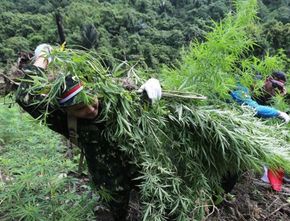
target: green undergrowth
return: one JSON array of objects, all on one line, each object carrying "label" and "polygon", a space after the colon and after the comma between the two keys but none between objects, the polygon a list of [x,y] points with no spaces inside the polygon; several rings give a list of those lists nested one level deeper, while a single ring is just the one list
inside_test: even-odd
[{"label": "green undergrowth", "polygon": [[0,207],[0,221],[11,220],[66,220],[70,221],[75,220],[92,220],[94,216],[93,209],[96,204],[98,197],[91,192],[91,187],[80,180],[71,176],[66,176],[71,171],[76,170],[77,163],[63,157],[64,146],[59,136],[38,123],[33,121],[29,116],[20,113],[17,107],[8,108],[0,103]]}]

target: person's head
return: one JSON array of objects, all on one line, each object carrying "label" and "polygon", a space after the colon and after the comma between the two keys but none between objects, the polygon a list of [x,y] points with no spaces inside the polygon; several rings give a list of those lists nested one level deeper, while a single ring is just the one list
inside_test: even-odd
[{"label": "person's head", "polygon": [[88,104],[84,104],[82,97],[83,90],[83,86],[81,82],[78,78],[77,78],[70,75],[65,78],[65,82],[63,86],[61,87],[58,102],[61,108],[63,109],[69,114],[77,118],[90,119],[95,119],[98,114],[98,103],[99,105],[97,98]]},{"label": "person's head", "polygon": [[264,86],[265,91],[272,96],[273,96],[278,93],[279,94],[284,95],[286,94],[286,90],[285,85],[286,81],[287,81],[285,73],[280,71],[274,71],[271,76],[266,79]]},{"label": "person's head", "polygon": [[287,79],[286,78],[286,74],[284,72],[280,71],[274,71],[271,76],[276,80],[277,80],[281,82],[286,83]]}]

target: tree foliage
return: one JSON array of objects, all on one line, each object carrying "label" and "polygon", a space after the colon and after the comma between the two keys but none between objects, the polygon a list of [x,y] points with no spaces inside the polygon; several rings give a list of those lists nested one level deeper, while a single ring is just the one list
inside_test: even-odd
[{"label": "tree foliage", "polygon": [[[190,1],[186,0],[179,1],[169,0],[160,1],[150,0],[127,0],[109,1],[93,0],[87,1],[79,0],[73,1],[65,0],[61,1],[47,0],[23,0],[19,1],[3,0],[1,4],[0,15],[0,36],[1,48],[0,61],[5,62],[9,58],[15,58],[19,50],[9,39],[15,37],[24,37],[26,41],[22,50],[32,49],[41,42],[46,42],[55,45],[58,37],[54,18],[54,14],[57,9],[63,16],[67,44],[83,46],[97,51],[98,53],[124,60],[144,60],[150,68],[158,68],[160,63],[175,64],[180,57],[179,49],[189,45],[191,41],[204,40],[204,35],[212,24],[212,20],[218,22],[230,11],[235,10],[233,0],[219,0],[215,1],[201,0]],[[262,30],[258,37],[262,40],[257,43],[262,46],[256,48],[257,53],[263,54],[269,50],[274,53],[277,49],[282,48],[287,51],[289,50],[288,40],[289,6],[288,1],[270,1],[262,0],[260,4],[259,14],[262,19]],[[95,27],[97,34],[89,37],[95,38],[88,41],[86,27]],[[113,63],[109,59],[106,63]]]}]

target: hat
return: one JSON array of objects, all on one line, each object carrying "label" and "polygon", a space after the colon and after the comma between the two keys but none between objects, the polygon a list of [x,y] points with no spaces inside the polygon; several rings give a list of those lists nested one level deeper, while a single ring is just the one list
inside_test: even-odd
[{"label": "hat", "polygon": [[275,71],[272,73],[272,77],[278,80],[280,80],[284,82],[286,82],[286,76],[284,72],[280,71]]},{"label": "hat", "polygon": [[77,97],[83,89],[82,83],[80,81],[76,80],[70,75],[65,78],[65,86],[64,84],[61,88],[61,92],[58,101],[60,106],[63,107],[71,106],[79,103],[79,99],[77,99]]},{"label": "hat", "polygon": [[47,55],[47,57],[49,64],[52,60],[52,56],[51,58],[50,54],[53,49],[49,44],[44,44],[46,43],[42,44],[41,44],[37,46],[34,52],[34,59],[35,59],[42,55],[43,53],[46,57]]}]

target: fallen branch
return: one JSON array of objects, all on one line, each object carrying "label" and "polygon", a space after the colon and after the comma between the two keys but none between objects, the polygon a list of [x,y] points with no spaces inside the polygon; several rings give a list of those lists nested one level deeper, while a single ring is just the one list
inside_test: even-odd
[{"label": "fallen branch", "polygon": [[[259,181],[256,179],[254,179],[253,182],[254,184],[264,188],[270,189],[268,188],[272,189],[272,188],[270,184]],[[286,188],[284,184],[282,187],[282,191],[281,192],[277,192],[277,194],[281,194],[283,195],[290,196],[290,189],[289,189],[287,184]]]},{"label": "fallen branch", "polygon": [[266,210],[269,210],[272,206],[279,198],[275,198],[277,199],[273,200],[273,202],[271,202],[271,203],[267,208]]},{"label": "fallen branch", "polygon": [[290,203],[286,203],[282,205],[278,208],[265,218],[265,220],[266,220],[277,212],[281,210],[283,208],[290,205]]},{"label": "fallen branch", "polygon": [[6,75],[2,73],[0,73],[0,75],[1,75],[6,79],[12,83],[16,85],[19,85],[21,83],[16,82],[11,79]]},{"label": "fallen branch", "polygon": [[257,180],[253,180],[253,183],[256,185],[266,188],[271,188],[271,185],[267,183],[262,182]]},{"label": "fallen branch", "polygon": [[247,221],[243,215],[241,212],[240,214],[240,212],[236,206],[234,207],[236,214],[237,212],[237,214],[239,218],[239,220]]},{"label": "fallen branch", "polygon": [[165,97],[175,97],[187,99],[193,99],[206,100],[207,98],[207,97],[199,95],[195,95],[187,93],[181,94],[182,93],[166,92],[163,91],[162,96]]}]

